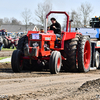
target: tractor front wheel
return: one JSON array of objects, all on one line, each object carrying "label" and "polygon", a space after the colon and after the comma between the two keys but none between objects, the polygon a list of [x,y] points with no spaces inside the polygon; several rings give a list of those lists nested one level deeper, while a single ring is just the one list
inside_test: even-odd
[{"label": "tractor front wheel", "polygon": [[62,60],[60,52],[56,51],[53,51],[51,54],[49,64],[49,66],[51,74],[58,74],[59,73],[61,68]]},{"label": "tractor front wheel", "polygon": [[13,72],[21,72],[23,67],[23,60],[21,58],[23,54],[22,53],[20,50],[17,50],[13,51],[13,52],[11,60],[11,64]]},{"label": "tractor front wheel", "polygon": [[78,68],[79,72],[88,72],[90,70],[91,60],[91,45],[90,38],[87,36],[81,36],[79,41],[78,48]]}]

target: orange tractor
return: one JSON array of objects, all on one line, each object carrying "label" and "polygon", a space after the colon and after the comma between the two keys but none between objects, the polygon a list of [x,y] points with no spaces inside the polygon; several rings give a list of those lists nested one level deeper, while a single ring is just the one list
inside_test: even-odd
[{"label": "orange tractor", "polygon": [[[21,72],[25,67],[29,68],[29,67],[34,69],[35,67],[39,68],[43,68],[42,67],[38,65],[42,65],[41,64],[47,65],[46,68],[49,68],[51,73],[52,74],[56,74],[60,72],[61,68],[65,70],[66,71],[72,71],[87,72],[90,70],[91,60],[91,47],[90,38],[87,36],[83,36],[81,33],[73,32],[70,31],[71,27],[71,21],[69,21],[69,15],[65,12],[54,11],[50,11],[46,16],[46,20],[45,31],[46,32],[42,33],[39,31],[28,31],[28,34],[19,39],[18,45],[18,49],[13,52],[11,62],[12,70],[15,72]],[[67,16],[66,31],[61,33],[61,40],[59,40],[60,46],[57,47],[58,44],[55,43],[56,39],[56,36],[53,30],[48,30],[47,32],[47,22],[48,16],[52,13],[64,14]],[[69,27],[69,32],[68,30]]]}]

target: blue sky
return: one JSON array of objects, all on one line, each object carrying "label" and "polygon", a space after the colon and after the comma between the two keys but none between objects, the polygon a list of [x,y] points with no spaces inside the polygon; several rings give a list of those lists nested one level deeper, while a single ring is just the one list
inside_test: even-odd
[{"label": "blue sky", "polygon": [[[37,9],[38,2],[39,3],[44,2],[44,0],[0,0],[0,18],[8,17],[9,18],[13,17],[16,18],[21,21],[23,20],[21,16],[21,14],[24,10],[26,8],[30,9],[32,13],[32,16],[34,20],[31,21],[34,21],[36,23],[35,17],[36,19],[36,17],[34,13],[35,13],[35,9]],[[52,5],[52,10],[68,11],[70,12],[72,9],[73,11],[73,9],[78,11],[78,7],[82,4],[81,3],[87,2],[91,4],[93,8],[93,15],[92,13],[91,17],[96,16],[100,16],[100,10],[99,12],[100,8],[100,0],[50,0],[50,2],[51,2],[53,6]],[[62,21],[61,19],[63,18],[61,17],[60,21]]]}]

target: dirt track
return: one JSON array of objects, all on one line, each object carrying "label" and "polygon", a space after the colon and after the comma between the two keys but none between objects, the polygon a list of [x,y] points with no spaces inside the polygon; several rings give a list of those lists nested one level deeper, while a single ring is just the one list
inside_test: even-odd
[{"label": "dirt track", "polygon": [[[34,72],[26,71],[28,72],[23,71],[22,73],[14,73],[12,72],[10,64],[0,64],[0,99],[7,100],[44,100],[99,100],[100,98],[100,70],[91,71],[87,73],[69,73],[61,72],[60,74],[56,75],[52,75],[48,72]],[[94,80],[95,81],[90,81],[90,80]],[[96,80],[97,79],[99,80]]]},{"label": "dirt track", "polygon": [[9,51],[5,50],[6,51],[3,50],[1,51],[0,52],[0,57],[6,57],[11,56],[13,51],[7,50]]}]

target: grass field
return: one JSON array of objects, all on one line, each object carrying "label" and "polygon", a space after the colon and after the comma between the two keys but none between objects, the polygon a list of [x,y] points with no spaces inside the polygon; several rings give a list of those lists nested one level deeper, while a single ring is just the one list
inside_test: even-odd
[{"label": "grass field", "polygon": [[15,46],[14,49],[10,48],[2,48],[2,52],[4,50],[11,51],[16,50]]},{"label": "grass field", "polygon": [[0,57],[0,60],[7,58],[10,58],[8,57]]}]

